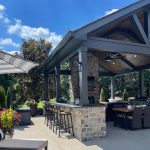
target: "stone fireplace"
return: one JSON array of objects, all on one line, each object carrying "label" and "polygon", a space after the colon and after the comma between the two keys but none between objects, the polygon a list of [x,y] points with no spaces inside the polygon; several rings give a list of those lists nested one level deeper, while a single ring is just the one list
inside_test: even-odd
[{"label": "stone fireplace", "polygon": [[[89,52],[88,51],[87,60],[88,68],[87,66],[88,80],[88,98],[89,104],[94,104],[98,103],[99,99],[99,67],[99,60],[96,56]],[[70,84],[70,95],[71,101],[75,101],[76,99],[80,99],[79,94],[80,96],[79,89],[79,62],[78,55],[75,56],[69,60],[70,67],[71,71]]]}]

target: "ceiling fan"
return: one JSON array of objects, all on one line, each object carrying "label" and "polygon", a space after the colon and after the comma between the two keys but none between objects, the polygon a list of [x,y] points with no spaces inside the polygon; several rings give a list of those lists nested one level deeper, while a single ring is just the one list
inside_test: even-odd
[{"label": "ceiling fan", "polygon": [[108,52],[106,57],[103,58],[103,60],[108,61],[112,61],[117,60],[125,57],[121,55],[122,54],[112,52]]}]

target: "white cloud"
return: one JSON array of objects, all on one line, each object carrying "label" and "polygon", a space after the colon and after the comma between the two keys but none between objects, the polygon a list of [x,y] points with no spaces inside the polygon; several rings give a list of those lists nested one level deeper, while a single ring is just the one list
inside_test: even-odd
[{"label": "white cloud", "polygon": [[5,12],[5,6],[1,4],[0,5],[0,21],[1,19],[4,23],[9,24],[10,22],[10,20],[8,18],[6,13]]},{"label": "white cloud", "polygon": [[5,6],[1,4],[0,5],[0,12],[3,12],[5,10]]},{"label": "white cloud", "polygon": [[8,53],[12,55],[13,55],[17,54],[15,53],[20,54],[20,51],[14,51],[16,50],[12,51],[5,51]]},{"label": "white cloud", "polygon": [[9,51],[5,49],[2,47],[0,47],[0,51],[2,51],[8,53],[12,55],[15,55],[16,53],[18,54],[22,53],[20,51],[16,50]]},{"label": "white cloud", "polygon": [[119,10],[120,9],[113,9],[109,11],[105,11],[105,15],[104,13],[105,17],[107,15],[109,15]]},{"label": "white cloud", "polygon": [[19,36],[24,39],[27,39],[32,38],[36,40],[39,40],[41,38],[45,39],[48,42],[52,42],[53,48],[55,48],[60,41],[61,41],[62,37],[61,35],[58,35],[54,32],[50,32],[48,28],[38,27],[37,28],[28,26],[27,25],[23,25],[21,21],[21,20],[16,19],[16,21],[14,25],[9,25],[8,30],[7,30],[9,34],[15,34]]},{"label": "white cloud", "polygon": [[12,46],[18,48],[19,46],[20,45],[14,42],[13,41],[12,39],[8,38],[2,39],[1,37],[0,42],[0,47],[7,46]]}]

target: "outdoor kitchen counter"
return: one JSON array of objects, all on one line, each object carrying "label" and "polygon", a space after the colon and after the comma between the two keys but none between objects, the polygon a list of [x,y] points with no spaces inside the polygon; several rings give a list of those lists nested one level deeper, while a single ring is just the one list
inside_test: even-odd
[{"label": "outdoor kitchen counter", "polygon": [[81,141],[83,141],[87,140],[101,137],[106,135],[106,123],[105,118],[106,110],[106,106],[101,104],[93,105],[81,106],[69,104],[59,103],[50,103],[55,106],[60,106],[60,108],[66,112],[70,112],[72,116],[74,133],[75,137]]},{"label": "outdoor kitchen counter", "polygon": [[104,104],[99,104],[87,105],[81,106],[72,104],[62,103],[51,103],[51,105],[63,107],[66,108],[64,107],[68,108],[66,107],[71,108],[80,108],[93,107],[103,107],[106,105]]}]

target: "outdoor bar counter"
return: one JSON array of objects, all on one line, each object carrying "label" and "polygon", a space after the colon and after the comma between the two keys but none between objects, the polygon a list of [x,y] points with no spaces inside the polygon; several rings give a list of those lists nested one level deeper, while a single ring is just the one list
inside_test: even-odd
[{"label": "outdoor bar counter", "polygon": [[60,106],[64,111],[69,112],[71,113],[73,122],[74,136],[81,141],[90,140],[90,139],[99,138],[106,135],[106,127],[105,114],[106,106],[101,104],[93,105],[81,106],[69,104],[59,103],[51,103],[51,104],[56,106]]}]

